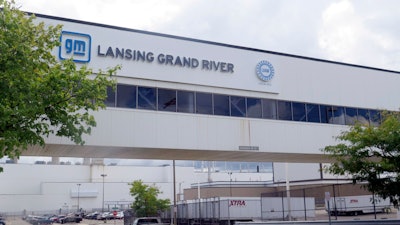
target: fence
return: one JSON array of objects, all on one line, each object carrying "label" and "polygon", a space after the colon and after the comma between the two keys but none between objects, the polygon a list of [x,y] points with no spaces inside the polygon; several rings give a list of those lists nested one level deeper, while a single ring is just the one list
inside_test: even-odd
[{"label": "fence", "polygon": [[[357,215],[359,220],[365,219],[396,218],[397,216],[396,212],[390,204],[389,200],[380,199],[373,195],[358,184],[346,183],[348,184],[333,184],[317,185],[312,187],[308,186],[296,186],[288,191],[285,186],[278,186],[275,191],[271,191],[260,195],[265,203],[262,206],[262,220],[279,220],[283,221],[292,220],[303,220],[308,221],[329,219],[330,215],[332,220],[346,220],[353,219]],[[327,200],[327,196],[330,200],[330,214],[328,216]],[[346,200],[348,204],[344,206]]]}]

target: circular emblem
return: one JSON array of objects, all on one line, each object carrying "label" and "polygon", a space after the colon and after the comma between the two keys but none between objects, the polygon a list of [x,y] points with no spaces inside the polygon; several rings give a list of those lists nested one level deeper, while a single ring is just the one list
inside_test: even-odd
[{"label": "circular emblem", "polygon": [[272,64],[267,61],[263,60],[258,63],[256,67],[256,73],[259,79],[260,79],[263,81],[269,81],[273,78],[274,74],[274,69],[272,65]]}]

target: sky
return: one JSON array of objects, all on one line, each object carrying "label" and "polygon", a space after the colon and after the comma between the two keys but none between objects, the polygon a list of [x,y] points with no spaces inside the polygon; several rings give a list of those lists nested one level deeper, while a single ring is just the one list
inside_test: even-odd
[{"label": "sky", "polygon": [[247,0],[55,0],[16,0],[17,5],[24,11],[135,29],[180,36],[259,49],[328,60],[398,71],[400,71],[400,12],[400,1],[396,0]]},{"label": "sky", "polygon": [[347,63],[396,71],[400,71],[400,0],[262,0],[15,0],[18,7],[24,11],[103,24],[161,33],[197,39],[265,50]]}]

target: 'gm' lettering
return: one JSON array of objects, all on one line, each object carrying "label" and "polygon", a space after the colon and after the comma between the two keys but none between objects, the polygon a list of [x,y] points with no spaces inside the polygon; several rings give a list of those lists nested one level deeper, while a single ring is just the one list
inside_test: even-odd
[{"label": "'gm' lettering", "polygon": [[86,63],[90,62],[91,48],[91,35],[87,34],[80,33],[68,31],[62,31],[60,38],[61,44],[59,48],[59,56],[60,60],[72,59],[75,62],[82,63]]},{"label": "'gm' lettering", "polygon": [[71,53],[74,55],[83,56],[85,55],[86,45],[86,43],[85,42],[80,40],[66,39],[65,45],[66,51],[66,53],[70,54]]}]

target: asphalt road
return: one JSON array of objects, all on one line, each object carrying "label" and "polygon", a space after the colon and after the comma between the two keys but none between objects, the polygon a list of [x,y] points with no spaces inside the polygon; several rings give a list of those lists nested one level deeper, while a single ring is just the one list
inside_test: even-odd
[{"label": "asphalt road", "polygon": [[[90,220],[84,219],[79,225],[123,225],[125,221],[121,220],[109,220],[105,222],[97,220]],[[374,220],[375,218],[375,214],[366,214],[368,215],[348,216],[338,216],[337,221],[353,221]],[[397,214],[396,210],[389,213],[380,213],[376,214],[376,219],[378,221],[394,219],[400,219]],[[31,224],[23,220],[19,217],[7,217],[6,221],[6,225],[31,225]],[[323,210],[316,210],[316,217],[308,218],[307,221],[324,221],[322,220],[328,221],[328,217],[327,213]],[[332,215],[331,220],[336,221],[336,217]],[[78,225],[79,224],[73,223],[67,223],[73,225],[74,224]],[[54,225],[58,225],[55,222]]]},{"label": "asphalt road", "polygon": [[[68,223],[66,224],[87,225],[123,225],[125,221],[121,220],[111,220],[104,222],[105,221],[92,220],[88,220],[84,219],[81,223],[75,224],[77,223]],[[32,225],[18,217],[10,217],[6,219],[6,225]],[[54,225],[56,225],[59,223],[54,223]]]}]

